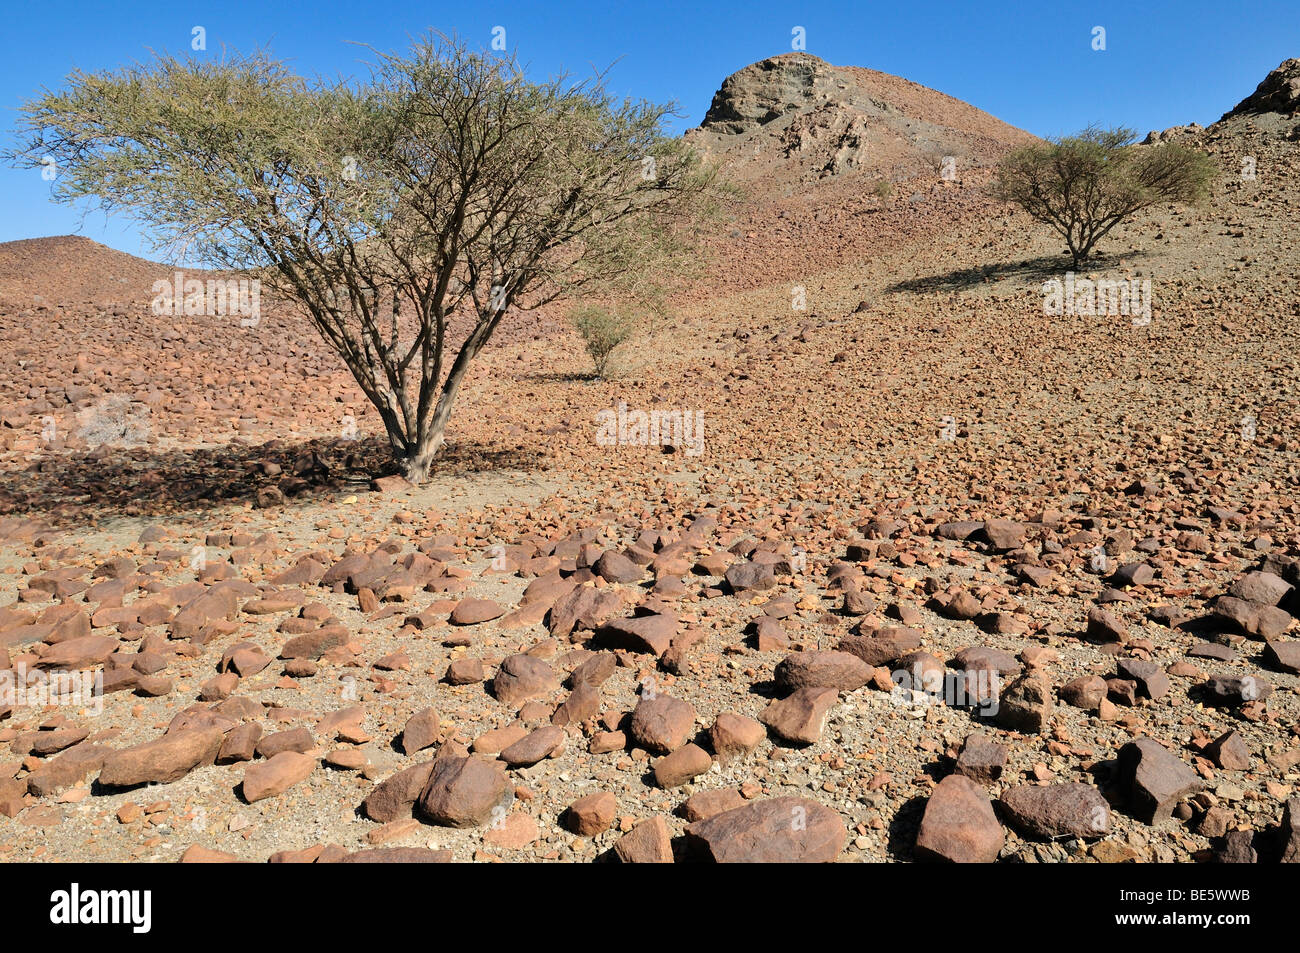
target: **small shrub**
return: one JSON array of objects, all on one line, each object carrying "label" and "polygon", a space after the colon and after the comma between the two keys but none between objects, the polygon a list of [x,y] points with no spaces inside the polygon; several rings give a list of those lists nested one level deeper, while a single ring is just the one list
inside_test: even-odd
[{"label": "small shrub", "polygon": [[605,377],[609,359],[615,349],[630,337],[632,332],[631,322],[618,312],[596,305],[584,305],[574,310],[571,316],[574,326],[583,339],[598,376]]}]

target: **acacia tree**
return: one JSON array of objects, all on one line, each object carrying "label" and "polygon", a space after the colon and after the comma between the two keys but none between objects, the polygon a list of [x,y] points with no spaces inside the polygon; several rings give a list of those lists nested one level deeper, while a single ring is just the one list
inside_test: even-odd
[{"label": "acacia tree", "polygon": [[1205,198],[1214,175],[1214,164],[1205,154],[1181,144],[1165,143],[1154,146],[1134,146],[1136,135],[1130,128],[1104,129],[1090,127],[1077,135],[1025,146],[1010,152],[1000,164],[991,190],[995,196],[1019,205],[1037,221],[1047,224],[1064,237],[1075,268],[1090,257],[1096,244],[1120,223],[1149,207],[1170,202],[1195,202]]},{"label": "acacia tree", "polygon": [[663,132],[670,106],[613,99],[598,78],[576,84],[564,76],[539,83],[526,79],[515,58],[472,51],[458,41],[432,34],[414,42],[409,55],[379,54],[365,82],[304,80],[264,53],[210,62],[161,56],[150,64],[97,75],[74,71],[61,92],[45,91],[21,108],[19,145],[6,154],[17,165],[55,167],[54,195],[61,202],[92,198],[106,211],[131,213],[146,226],[155,248],[218,268],[253,270],[274,293],[302,307],[326,342],[339,353],[382,419],[393,451],[411,482],[427,480],[465,373],[509,310],[535,308],[561,296],[627,294],[660,299],[662,277],[683,273],[691,258],[690,223],[708,204],[714,180],[688,148]]}]

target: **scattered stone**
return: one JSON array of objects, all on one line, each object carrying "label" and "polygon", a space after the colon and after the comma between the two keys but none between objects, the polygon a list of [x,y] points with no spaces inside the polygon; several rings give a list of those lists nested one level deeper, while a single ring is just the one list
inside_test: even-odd
[{"label": "scattered stone", "polygon": [[1195,774],[1184,762],[1153,739],[1143,737],[1124,745],[1118,753],[1118,774],[1121,788],[1127,793],[1136,817],[1149,824],[1155,824],[1170,818],[1174,809],[1182,799],[1201,790],[1202,784]]},{"label": "scattered stone", "polygon": [[271,757],[268,761],[251,765],[246,768],[241,790],[244,799],[250,804],[263,799],[280,795],[312,774],[317,765],[317,759],[310,755],[291,750],[283,750]]},{"label": "scattered stone", "polygon": [[580,836],[593,837],[607,830],[613,823],[617,810],[617,800],[611,792],[598,792],[580,798],[568,806],[562,819],[566,828]]},{"label": "scattered stone", "polygon": [[1013,827],[1026,836],[1046,840],[1062,837],[1089,839],[1106,836],[1110,830],[1110,812],[1108,803],[1092,785],[1075,782],[1045,785],[1022,785],[1004,789],[998,802]]},{"label": "scattered stone", "polygon": [[436,824],[458,828],[482,826],[492,818],[494,809],[501,808],[508,802],[507,781],[504,769],[500,764],[488,762],[476,757],[461,757],[451,756],[436,759],[429,774],[428,781],[416,802],[416,808],[421,815]]},{"label": "scattered stone", "polygon": [[546,696],[559,687],[558,679],[550,666],[539,658],[525,654],[518,654],[507,657],[502,663],[492,682],[493,693],[498,700],[507,705],[515,707],[530,699]]},{"label": "scattered stone", "polygon": [[1250,753],[1242,736],[1237,731],[1229,731],[1217,738],[1202,751],[1220,769],[1241,771],[1248,770],[1250,766]]},{"label": "scattered stone", "polygon": [[409,755],[430,747],[437,742],[441,734],[440,718],[433,708],[425,708],[411,716],[404,725],[402,732],[402,750]]},{"label": "scattered stone", "polygon": [[975,782],[964,776],[954,774],[944,778],[934,789],[926,805],[915,847],[915,855],[918,860],[964,863],[993,863],[1002,849],[1005,835],[987,795]]},{"label": "scattered stone", "polygon": [[503,616],[506,610],[493,600],[469,598],[461,601],[451,613],[449,621],[456,625],[477,625]]},{"label": "scattered stone", "polygon": [[816,743],[820,739],[829,710],[838,702],[839,691],[833,688],[800,688],[787,698],[771,701],[759,719],[781,740],[792,744],[803,745]]},{"label": "scattered stone", "polygon": [[667,825],[663,817],[655,816],[639,823],[630,831],[619,839],[614,848],[615,855],[623,863],[673,863],[670,833]]},{"label": "scattered stone", "polygon": [[1097,710],[1102,702],[1107,696],[1107,682],[1096,674],[1077,678],[1063,685],[1060,690],[1060,697],[1063,702],[1078,708],[1091,711]]},{"label": "scattered stone", "polygon": [[970,734],[964,741],[955,764],[955,769],[957,773],[981,783],[994,783],[1000,779],[1008,757],[1007,749],[984,735],[980,734]]},{"label": "scattered stone", "polygon": [[838,691],[850,692],[862,687],[871,678],[872,668],[854,654],[838,651],[805,651],[789,655],[776,666],[774,676],[778,692],[789,693],[806,688],[832,688]]},{"label": "scattered stone", "polygon": [[657,786],[667,789],[680,786],[707,772],[712,766],[712,760],[706,751],[694,744],[688,743],[656,761],[653,771]]},{"label": "scattered stone", "polygon": [[695,710],[688,702],[663,694],[656,694],[652,697],[643,695],[634,710],[629,725],[629,733],[634,742],[653,753],[667,754],[684,745],[694,730]]},{"label": "scattered stone", "polygon": [[723,712],[718,715],[709,732],[710,743],[719,762],[724,765],[736,760],[749,757],[767,736],[763,724],[754,719],[731,712]]},{"label": "scattered stone", "polygon": [[550,756],[563,745],[566,737],[564,729],[553,725],[549,725],[533,731],[501,751],[499,757],[508,765],[512,767],[531,766]]},{"label": "scattered stone", "polygon": [[1171,689],[1171,684],[1165,672],[1156,663],[1134,659],[1122,659],[1117,662],[1117,668],[1121,676],[1136,682],[1141,696],[1154,700],[1163,697]]},{"label": "scattered stone", "polygon": [[750,803],[688,825],[686,831],[687,847],[704,858],[719,863],[830,863],[837,858],[847,842],[847,830],[839,814],[815,800],[795,797],[779,797]]},{"label": "scattered stone", "polygon": [[104,787],[130,787],[147,783],[167,783],[178,780],[200,766],[214,763],[223,739],[222,730],[215,728],[172,731],[155,740],[114,752],[106,757],[98,781]]},{"label": "scattered stone", "polygon": [[1015,680],[1002,692],[994,719],[1000,726],[1026,733],[1039,733],[1046,729],[1055,707],[1053,686],[1046,677],[1031,673]]}]

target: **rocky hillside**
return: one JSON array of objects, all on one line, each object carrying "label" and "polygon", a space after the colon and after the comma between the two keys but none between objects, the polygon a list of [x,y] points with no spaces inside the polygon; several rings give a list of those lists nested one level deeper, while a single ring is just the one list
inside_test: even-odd
[{"label": "rocky hillside", "polygon": [[147,296],[153,281],[168,275],[170,268],[115,250],[81,236],[69,235],[0,243],[0,303],[21,308],[140,300]]},{"label": "rocky hillside", "polygon": [[741,186],[743,196],[730,211],[730,221],[712,244],[710,288],[739,291],[773,279],[801,285],[808,277],[845,261],[864,260],[901,245],[936,242],[965,222],[984,219],[995,212],[983,191],[992,164],[1009,148],[1031,141],[1034,137],[954,98],[894,76],[863,68],[833,66],[807,53],[789,53],[754,63],[725,79],[700,127],[687,132],[687,139],[710,160],[723,165],[727,178]]},{"label": "rocky hillside", "polygon": [[700,149],[727,162],[731,174],[746,180],[760,180],[766,188],[797,182],[804,184],[852,172],[894,183],[941,172],[944,157],[952,157],[957,171],[988,164],[1008,147],[1030,141],[1033,137],[959,100],[898,77],[860,67],[837,67],[807,53],[789,53],[757,62],[729,76],[718,91],[700,127],[689,135]]}]

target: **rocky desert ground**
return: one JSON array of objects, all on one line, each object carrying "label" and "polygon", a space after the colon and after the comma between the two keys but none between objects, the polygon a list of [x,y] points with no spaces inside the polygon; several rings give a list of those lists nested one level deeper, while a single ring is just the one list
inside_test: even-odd
[{"label": "rocky desert ground", "polygon": [[[986,193],[997,158],[1033,137],[950,97],[891,76],[786,53],[727,77],[691,141],[742,186],[710,244],[706,274],[615,356],[611,375],[597,380],[562,309],[512,314],[472,370],[431,483],[415,488],[391,473],[380,423],[345,368],[289,306],[264,299],[260,319],[154,314],[152,285],[175,271],[71,236],[0,245],[0,658],[11,693],[0,720],[0,859],[7,861],[408,861],[1270,862],[1300,860],[1300,245],[1300,60],[1288,60],[1214,125],[1154,132],[1144,149],[1176,138],[1208,151],[1222,172],[1206,205],[1147,213],[1110,235],[1102,258],[1070,282],[1129,281],[1146,290],[1147,313],[1045,308],[1045,284],[1066,280],[1069,259],[1049,232]],[[51,699],[48,691],[88,685],[103,692]]]}]

